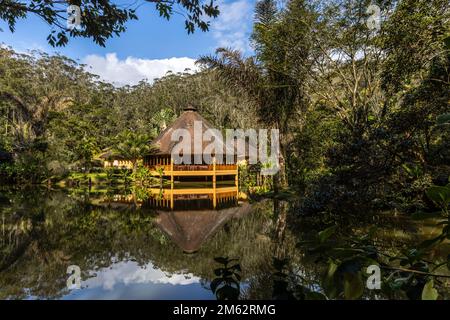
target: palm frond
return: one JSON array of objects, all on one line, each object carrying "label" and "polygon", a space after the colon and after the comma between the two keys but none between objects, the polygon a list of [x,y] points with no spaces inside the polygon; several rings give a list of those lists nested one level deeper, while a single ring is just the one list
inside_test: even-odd
[{"label": "palm frond", "polygon": [[238,50],[234,50],[227,48],[218,48],[215,55],[201,56],[196,63],[216,71],[218,74],[218,78],[223,81],[226,85],[235,89],[253,99],[259,99],[260,97],[261,83],[263,79],[262,74],[262,70],[258,65],[253,57],[245,58]]}]

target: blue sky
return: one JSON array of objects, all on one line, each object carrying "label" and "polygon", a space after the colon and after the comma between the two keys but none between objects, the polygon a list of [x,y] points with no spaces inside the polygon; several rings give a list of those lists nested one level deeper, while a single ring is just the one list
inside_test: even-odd
[{"label": "blue sky", "polygon": [[39,18],[31,16],[17,23],[15,32],[11,33],[4,22],[0,20],[0,42],[22,52],[36,49],[51,53],[56,51],[88,65],[91,72],[98,74],[104,79],[119,85],[136,83],[143,78],[151,79],[164,75],[169,69],[176,72],[182,71],[186,68],[195,68],[193,63],[200,55],[214,52],[215,48],[222,46],[235,48],[247,53],[252,52],[247,39],[250,35],[254,4],[254,0],[219,0],[219,7],[221,11],[220,17],[211,22],[210,31],[205,33],[198,30],[193,34],[188,35],[184,28],[184,18],[179,15],[175,15],[168,21],[160,17],[154,8],[154,4],[146,4],[138,10],[139,21],[127,22],[127,31],[120,36],[108,40],[105,47],[98,46],[89,39],[70,39],[69,44],[63,48],[53,48],[47,44],[46,38],[50,30],[49,26]]}]

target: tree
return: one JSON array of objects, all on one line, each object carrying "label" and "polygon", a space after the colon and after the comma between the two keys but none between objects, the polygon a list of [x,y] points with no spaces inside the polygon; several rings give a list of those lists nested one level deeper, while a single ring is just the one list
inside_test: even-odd
[{"label": "tree", "polygon": [[280,170],[277,176],[275,187],[287,187],[286,163],[289,145],[292,141],[292,136],[289,131],[291,124],[298,121],[305,104],[304,86],[309,54],[310,34],[307,26],[314,17],[305,1],[301,0],[292,0],[283,11],[277,11],[274,0],[264,0],[257,2],[254,27],[252,38],[255,48],[256,56],[244,58],[240,52],[224,48],[218,49],[215,56],[203,56],[198,62],[216,71],[220,79],[243,94],[254,103],[256,114],[260,123],[271,128],[279,129],[280,136]]},{"label": "tree", "polygon": [[78,159],[83,163],[83,171],[85,172],[89,172],[94,153],[98,152],[100,150],[99,149],[95,140],[93,137],[83,137],[82,139],[77,145],[75,149],[75,153],[78,155]]},{"label": "tree", "polygon": [[[18,0],[1,0],[0,5],[0,19],[7,23],[12,33],[14,31],[17,20],[24,19],[33,14],[43,19],[51,27],[51,31],[47,39],[49,44],[53,46],[65,46],[68,42],[70,37],[80,37],[89,38],[99,45],[105,46],[105,41],[115,35],[117,36],[126,31],[125,24],[130,20],[138,20],[136,12],[138,8],[147,3],[154,3],[160,16],[168,20],[173,14],[178,12],[175,6],[181,9],[181,13],[185,18],[185,27],[188,33],[193,33],[197,27],[206,32],[209,28],[208,18],[216,18],[219,13],[218,7],[214,1],[190,0],[142,0],[126,3],[120,3],[116,1],[92,0],[49,1],[35,0],[24,1]],[[77,5],[80,9],[80,27],[68,29],[66,25],[67,17],[66,13],[69,5]]]},{"label": "tree", "polygon": [[145,134],[142,134],[130,131],[126,131],[117,136],[117,143],[114,148],[116,153],[121,156],[131,161],[133,165],[133,174],[135,174],[137,169],[137,161],[150,153],[155,149],[150,145],[151,137]]}]

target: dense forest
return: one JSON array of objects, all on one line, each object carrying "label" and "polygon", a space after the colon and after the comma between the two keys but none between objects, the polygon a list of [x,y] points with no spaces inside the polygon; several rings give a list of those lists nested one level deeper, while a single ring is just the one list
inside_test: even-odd
[{"label": "dense forest", "polygon": [[13,162],[3,162],[0,173],[3,180],[22,184],[41,183],[51,177],[61,177],[73,170],[88,171],[96,166],[95,157],[101,150],[123,143],[121,150],[126,156],[130,149],[149,151],[142,147],[171,122],[189,104],[194,104],[204,116],[219,128],[278,128],[281,134],[281,171],[274,186],[304,191],[308,196],[303,205],[305,210],[323,210],[338,203],[340,210],[354,210],[374,203],[401,206],[411,210],[421,205],[423,190],[434,183],[444,185],[448,183],[449,165],[449,14],[448,1],[380,1],[385,14],[379,30],[369,30],[366,24],[368,1],[329,1],[319,6],[313,1],[291,1],[282,9],[277,8],[275,1],[258,1],[251,40],[255,51],[254,56],[245,56],[230,49],[218,49],[216,55],[200,57],[198,61],[203,70],[196,73],[169,74],[153,82],[143,81],[135,86],[116,87],[89,73],[87,68],[64,56],[33,52],[22,54],[4,46],[0,52],[0,147],[4,159],[12,156]]},{"label": "dense forest", "polygon": [[[51,185],[74,172],[87,173],[103,170],[97,155],[111,148],[126,158],[135,159],[151,151],[150,142],[189,105],[194,105],[202,115],[218,128],[274,128],[280,131],[280,170],[264,196],[278,200],[292,197],[294,215],[312,216],[316,214],[331,225],[334,219],[353,216],[370,219],[378,212],[399,212],[419,218],[424,214],[441,217],[441,233],[420,246],[423,250],[450,239],[449,211],[450,191],[450,7],[448,0],[334,0],[317,2],[312,0],[291,0],[281,7],[273,0],[261,0],[256,3],[251,42],[254,50],[251,56],[229,48],[218,48],[215,54],[198,57],[199,72],[171,73],[153,81],[142,80],[138,85],[117,87],[90,73],[88,68],[66,57],[39,52],[19,53],[4,45],[0,50],[0,183],[21,187],[34,184]],[[408,272],[428,276],[431,269],[423,267],[422,256],[411,250],[404,259]],[[366,9],[373,1],[383,10],[380,28],[368,29]],[[375,259],[363,240],[355,246],[353,238],[352,249],[364,254],[350,252],[350,259]],[[335,230],[329,228],[320,233],[318,239],[323,244]],[[421,292],[427,278],[420,278]]]}]

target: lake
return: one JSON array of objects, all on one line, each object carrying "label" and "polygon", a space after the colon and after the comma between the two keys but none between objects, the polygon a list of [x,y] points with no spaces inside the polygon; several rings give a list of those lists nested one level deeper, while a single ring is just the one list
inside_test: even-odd
[{"label": "lake", "polygon": [[[313,291],[322,292],[321,278],[326,269],[326,264],[309,254],[308,250],[297,244],[315,236],[328,223],[317,217],[299,217],[287,201],[267,200],[251,203],[227,199],[214,210],[202,199],[182,198],[171,211],[155,198],[138,196],[132,193],[109,190],[92,191],[84,190],[51,190],[36,188],[17,190],[5,187],[0,192],[0,299],[207,299],[228,298],[253,299],[292,298],[288,290],[299,282]],[[402,215],[389,212],[370,219],[355,219],[348,222],[346,229],[339,230],[339,234],[364,232],[377,225],[376,238],[390,253],[431,236],[436,232],[431,223],[415,222]],[[432,258],[438,260],[450,253],[449,246],[445,244],[433,251]],[[364,297],[378,299],[387,298],[378,291],[366,290]],[[448,298],[448,289],[443,284],[439,289],[442,297]]]}]

